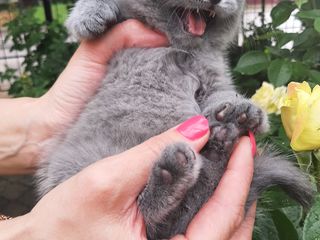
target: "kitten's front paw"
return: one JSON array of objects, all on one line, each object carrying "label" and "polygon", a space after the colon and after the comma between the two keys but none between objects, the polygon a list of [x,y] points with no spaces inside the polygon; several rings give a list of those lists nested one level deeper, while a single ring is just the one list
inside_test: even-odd
[{"label": "kitten's front paw", "polygon": [[105,1],[100,1],[100,4],[97,3],[93,4],[88,2],[78,1],[75,6],[66,22],[66,26],[71,35],[79,39],[90,39],[98,36],[104,33],[107,29],[118,21],[119,10],[116,4],[112,1],[108,1],[106,4]]},{"label": "kitten's front paw", "polygon": [[261,133],[267,131],[269,127],[268,122],[267,116],[261,109],[254,105],[249,101],[245,99],[241,99],[234,103],[230,102],[224,102],[216,108],[209,111],[204,115],[208,118],[211,129],[210,142],[209,144],[220,152],[230,152],[234,144],[237,140],[240,137],[247,134],[249,130],[255,133]]},{"label": "kitten's front paw", "polygon": [[255,133],[262,133],[267,131],[269,127],[268,122],[267,115],[258,107],[253,104],[247,100],[240,101],[236,103],[231,103],[227,102],[223,103],[216,109],[214,113],[214,117],[218,122],[225,123],[232,123],[238,127],[240,133],[245,133],[249,130]]}]

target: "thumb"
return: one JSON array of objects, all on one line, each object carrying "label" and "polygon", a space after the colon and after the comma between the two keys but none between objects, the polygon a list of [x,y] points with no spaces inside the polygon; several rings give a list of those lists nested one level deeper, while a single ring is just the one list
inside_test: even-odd
[{"label": "thumb", "polygon": [[[165,147],[176,142],[183,142],[189,144],[198,153],[208,140],[209,134],[209,127],[207,119],[204,117],[199,115],[191,118],[178,126],[171,129],[161,134],[151,138],[143,143],[124,152],[118,155],[112,156],[100,161],[93,165],[94,169],[94,174],[97,176],[102,175],[105,182],[106,187],[110,184],[112,184],[114,188],[119,190],[128,196],[136,197],[141,191],[147,183],[154,162],[159,159],[160,156]],[[106,176],[106,171],[109,174]]]},{"label": "thumb", "polygon": [[163,34],[149,28],[140,22],[134,19],[130,19],[116,25],[107,33],[98,39],[88,40],[83,41],[76,52],[77,58],[81,60],[84,58],[89,62],[97,63],[105,66],[115,52],[117,52],[122,49],[135,47],[140,48],[163,47],[168,45],[168,41],[167,37]]}]

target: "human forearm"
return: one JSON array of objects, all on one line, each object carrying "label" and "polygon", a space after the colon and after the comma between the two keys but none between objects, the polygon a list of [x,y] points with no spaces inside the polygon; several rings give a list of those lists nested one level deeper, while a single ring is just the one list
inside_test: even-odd
[{"label": "human forearm", "polygon": [[39,99],[27,98],[22,98],[18,99],[1,99],[0,102],[1,115],[0,122],[0,175],[17,174],[23,174],[32,172],[35,168],[41,149],[42,142],[49,136],[49,130],[42,124],[44,123],[41,118],[45,111],[42,111],[41,105]]}]

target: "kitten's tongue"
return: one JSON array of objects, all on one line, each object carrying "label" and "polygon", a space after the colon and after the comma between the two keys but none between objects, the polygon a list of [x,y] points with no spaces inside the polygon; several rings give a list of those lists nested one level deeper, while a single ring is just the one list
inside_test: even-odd
[{"label": "kitten's tongue", "polygon": [[198,14],[191,12],[187,15],[187,27],[188,32],[196,36],[201,36],[205,33],[206,25],[205,19],[199,14]]}]

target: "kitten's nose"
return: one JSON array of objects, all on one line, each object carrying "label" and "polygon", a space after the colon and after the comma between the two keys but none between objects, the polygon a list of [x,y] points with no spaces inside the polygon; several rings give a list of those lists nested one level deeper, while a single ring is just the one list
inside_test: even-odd
[{"label": "kitten's nose", "polygon": [[215,5],[219,3],[221,0],[210,0],[211,3]]}]

